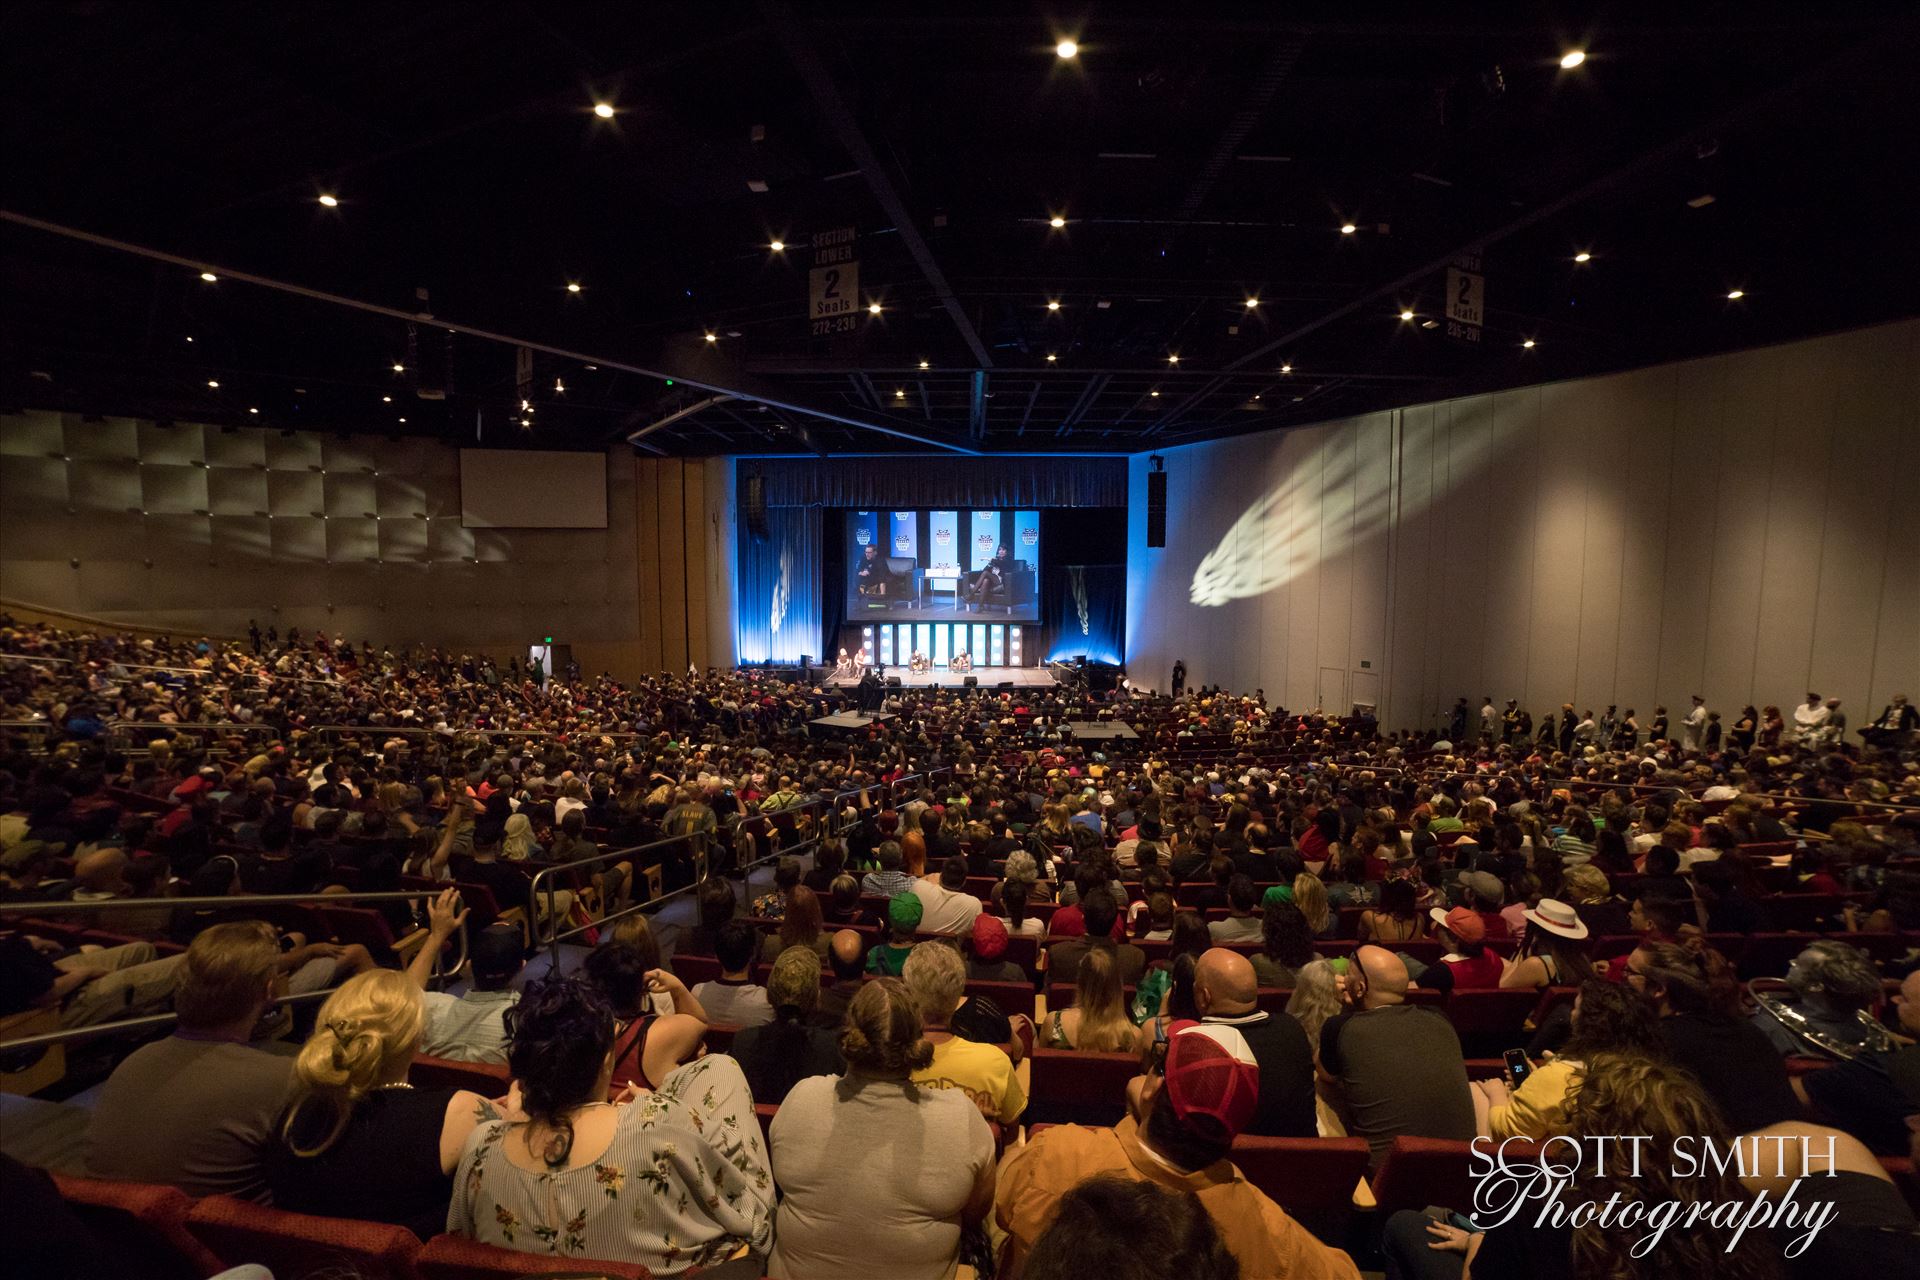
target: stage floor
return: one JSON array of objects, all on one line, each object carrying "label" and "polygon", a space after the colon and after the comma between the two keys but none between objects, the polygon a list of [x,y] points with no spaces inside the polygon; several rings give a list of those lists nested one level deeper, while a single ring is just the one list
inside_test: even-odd
[{"label": "stage floor", "polygon": [[[1009,682],[1016,687],[1053,687],[1057,682],[1051,672],[1045,667],[1019,667],[1015,668],[976,668],[971,674],[976,677],[980,688],[987,689]],[[902,667],[889,667],[886,673],[889,678],[896,676],[900,679],[902,687],[961,687],[968,673],[952,673],[942,667],[926,673],[915,674]],[[829,678],[822,683],[834,687],[850,688],[858,685],[858,679],[851,677]]]}]

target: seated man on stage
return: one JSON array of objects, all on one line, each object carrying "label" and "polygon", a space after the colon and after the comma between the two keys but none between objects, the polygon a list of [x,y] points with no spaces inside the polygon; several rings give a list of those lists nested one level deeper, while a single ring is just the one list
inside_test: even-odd
[{"label": "seated man on stage", "polygon": [[910,672],[917,674],[929,672],[932,664],[925,654],[917,650],[911,654],[909,665]]},{"label": "seated man on stage", "polygon": [[896,594],[895,579],[885,560],[878,556],[878,548],[871,544],[866,546],[857,571],[858,592],[862,596],[875,596],[882,597]]},{"label": "seated man on stage", "polygon": [[997,600],[1010,603],[1010,584],[1009,573],[1012,562],[1009,548],[1002,544],[985,567],[975,574],[967,590],[967,601],[970,606],[992,603]]},{"label": "seated man on stage", "polygon": [[972,664],[970,653],[962,651],[954,654],[950,660],[949,665],[950,671],[962,673],[971,672]]}]

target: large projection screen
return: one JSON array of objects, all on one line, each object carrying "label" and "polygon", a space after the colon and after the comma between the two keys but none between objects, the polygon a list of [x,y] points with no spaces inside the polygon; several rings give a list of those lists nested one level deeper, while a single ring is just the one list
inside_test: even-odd
[{"label": "large projection screen", "polygon": [[461,516],[464,528],[539,528],[602,529],[608,526],[606,456],[600,453],[550,451],[461,449],[460,458]]}]

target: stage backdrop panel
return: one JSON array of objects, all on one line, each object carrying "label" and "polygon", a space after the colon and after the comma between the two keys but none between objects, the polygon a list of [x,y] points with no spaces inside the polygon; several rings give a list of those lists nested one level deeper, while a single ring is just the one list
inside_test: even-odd
[{"label": "stage backdrop panel", "polygon": [[743,525],[738,531],[737,572],[734,595],[738,660],[743,663],[799,661],[802,655],[822,658],[821,576],[822,512],[818,507],[777,507],[767,509],[767,536],[758,538]]},{"label": "stage backdrop panel", "polygon": [[1129,670],[1135,682],[1166,689],[1173,661],[1185,659],[1189,683],[1260,689],[1289,708],[1375,703],[1387,727],[1436,727],[1457,698],[1520,698],[1538,717],[1571,700],[1579,710],[1634,707],[1644,722],[1659,703],[1677,717],[1697,691],[1730,725],[1745,704],[1791,706],[1812,690],[1841,700],[1854,725],[1866,723],[1894,693],[1920,693],[1920,509],[1910,492],[1920,453],[1920,320],[1613,375],[1413,406],[1280,432],[1162,450],[1168,474],[1168,547],[1145,546],[1146,454],[1133,457],[1126,608]]}]

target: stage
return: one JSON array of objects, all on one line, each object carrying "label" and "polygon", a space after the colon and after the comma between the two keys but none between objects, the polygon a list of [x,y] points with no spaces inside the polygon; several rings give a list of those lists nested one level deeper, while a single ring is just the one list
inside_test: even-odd
[{"label": "stage", "polygon": [[[1040,687],[1050,688],[1058,683],[1046,667],[1014,667],[976,668],[972,673],[953,673],[941,667],[926,673],[912,673],[903,666],[886,668],[887,679],[898,678],[901,688],[961,688],[969,675],[975,678],[979,688],[987,691],[1007,683],[1016,688]],[[829,677],[822,682],[825,687],[854,688],[860,683],[857,677]]]}]

